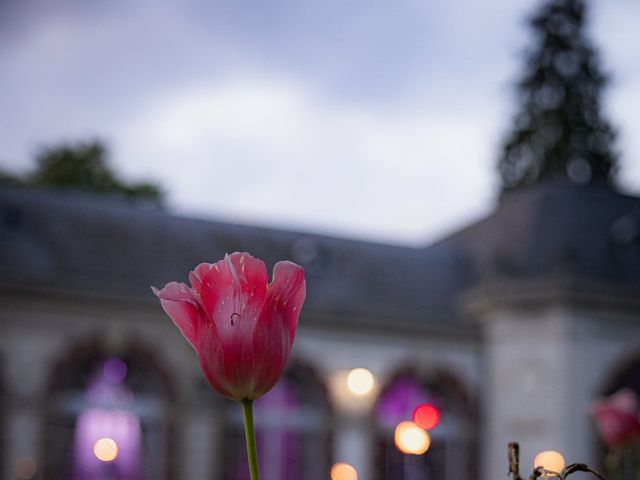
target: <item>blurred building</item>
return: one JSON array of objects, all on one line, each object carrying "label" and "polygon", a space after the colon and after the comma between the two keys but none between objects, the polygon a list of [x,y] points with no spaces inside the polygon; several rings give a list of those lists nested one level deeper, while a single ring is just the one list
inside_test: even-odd
[{"label": "blurred building", "polygon": [[[6,188],[0,193],[0,462],[1,478],[72,479],[183,479],[248,480],[239,406],[214,394],[202,376],[193,351],[163,312],[149,287],[186,279],[188,271],[200,262],[220,259],[226,252],[248,251],[271,265],[288,258],[306,267],[308,293],[289,369],[276,388],[256,404],[257,430],[264,480],[328,480],[332,464],[345,461],[356,468],[361,480],[430,480],[497,479],[506,477],[506,442],[519,440],[527,470],[536,452],[556,448],[571,461],[598,462],[600,446],[585,410],[592,399],[623,386],[640,389],[640,198],[624,196],[604,187],[546,183],[505,195],[492,215],[430,246],[405,248],[307,234],[179,218],[114,199],[78,193]],[[441,416],[431,432],[431,446],[425,455],[404,455],[394,445],[394,428],[420,404],[432,404]],[[366,368],[374,375],[374,387],[348,385],[347,374],[356,367]]]}]

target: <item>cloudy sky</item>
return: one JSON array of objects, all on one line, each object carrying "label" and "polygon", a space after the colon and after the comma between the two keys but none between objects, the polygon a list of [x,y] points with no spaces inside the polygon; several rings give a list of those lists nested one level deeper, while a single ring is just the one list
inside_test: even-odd
[{"label": "cloudy sky", "polygon": [[[520,55],[530,38],[522,18],[534,8],[536,1],[336,0],[200,0],[178,1],[147,0],[71,1],[0,0],[0,168],[17,173],[29,170],[35,152],[43,145],[101,137],[109,143],[114,167],[127,180],[151,179],[166,187],[171,210],[178,214],[297,229],[406,245],[421,245],[489,212],[495,201],[497,184],[494,166],[501,138],[514,111],[511,86],[521,68]],[[621,182],[626,190],[640,194],[640,8],[638,0],[592,0],[590,31],[613,78],[605,99],[606,113],[620,131]]]}]

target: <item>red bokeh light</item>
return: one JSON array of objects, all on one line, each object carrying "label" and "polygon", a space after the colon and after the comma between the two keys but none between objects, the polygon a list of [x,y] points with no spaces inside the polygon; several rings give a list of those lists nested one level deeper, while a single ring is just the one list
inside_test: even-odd
[{"label": "red bokeh light", "polygon": [[433,429],[439,423],[440,417],[440,413],[436,407],[430,404],[425,403],[419,405],[414,409],[413,416],[413,420],[417,425],[426,430]]}]

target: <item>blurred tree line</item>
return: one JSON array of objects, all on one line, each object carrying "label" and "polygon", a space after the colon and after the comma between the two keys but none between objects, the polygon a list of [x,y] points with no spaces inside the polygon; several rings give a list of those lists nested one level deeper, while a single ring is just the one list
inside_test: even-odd
[{"label": "blurred tree line", "polygon": [[498,164],[503,192],[548,179],[564,178],[576,184],[603,183],[612,185],[617,165],[617,157],[613,149],[615,134],[611,126],[602,115],[601,98],[607,79],[600,67],[598,55],[585,33],[586,5],[584,0],[546,0],[529,20],[534,36],[534,43],[525,56],[525,70],[517,85],[519,109],[514,119],[511,132],[506,137]]},{"label": "blurred tree line", "polygon": [[130,184],[123,181],[114,173],[108,163],[108,150],[104,142],[97,139],[84,142],[72,143],[64,143],[41,149],[35,158],[36,166],[34,170],[21,177],[11,175],[6,172],[0,171],[0,183],[29,186],[49,187],[67,189],[77,189],[108,194],[119,194],[128,198],[150,201],[162,207],[164,199],[164,192],[158,185],[147,182]]}]

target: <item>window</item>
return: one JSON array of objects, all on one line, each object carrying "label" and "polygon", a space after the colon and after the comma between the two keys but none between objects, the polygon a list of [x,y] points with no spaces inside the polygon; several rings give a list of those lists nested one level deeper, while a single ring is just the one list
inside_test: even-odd
[{"label": "window", "polygon": [[123,479],[152,480],[169,478],[169,459],[168,389],[162,376],[147,356],[141,355],[110,356],[87,349],[73,352],[56,370],[49,398],[44,456],[46,460],[46,478],[72,480],[119,480]]},{"label": "window", "polygon": [[[254,414],[261,480],[325,480],[328,476],[330,458],[328,453],[329,441],[329,411],[326,393],[323,386],[311,369],[298,365],[290,368],[271,392],[254,402]],[[225,435],[223,458],[225,463],[224,480],[249,480],[242,416],[240,406],[235,402],[229,402],[227,409],[227,424]]]},{"label": "window", "polygon": [[[379,398],[374,411],[377,426],[376,437],[376,474],[378,480],[460,480],[472,478],[472,470],[474,451],[468,401],[456,382],[444,375],[438,374],[423,382],[411,373],[403,373],[396,376],[383,391]],[[396,446],[394,440],[395,427],[401,422],[412,420],[414,409],[423,404],[429,404],[438,414],[437,425],[428,431],[431,442],[428,451],[421,455],[404,454]]]}]

